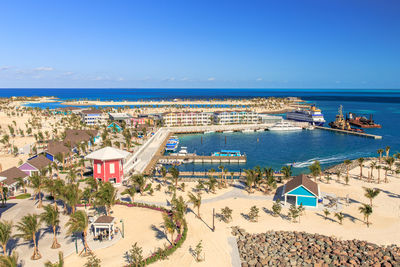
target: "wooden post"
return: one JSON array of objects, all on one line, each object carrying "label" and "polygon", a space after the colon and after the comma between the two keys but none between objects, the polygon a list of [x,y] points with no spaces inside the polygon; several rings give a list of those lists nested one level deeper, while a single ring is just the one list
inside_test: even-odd
[{"label": "wooden post", "polygon": [[225,135],[225,145],[227,142],[227,137]]},{"label": "wooden post", "polygon": [[213,208],[213,225],[212,230],[214,233],[215,229],[215,208]]}]

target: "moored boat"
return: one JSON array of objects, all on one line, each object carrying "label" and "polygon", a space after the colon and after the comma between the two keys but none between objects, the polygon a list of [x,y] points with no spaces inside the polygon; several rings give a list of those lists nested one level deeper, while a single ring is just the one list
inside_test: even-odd
[{"label": "moored boat", "polygon": [[289,120],[305,122],[308,122],[314,125],[318,126],[322,126],[325,122],[325,120],[323,114],[322,114],[320,109],[316,108],[316,106],[312,104],[310,108],[299,108],[295,110],[288,112],[287,111],[286,118]]},{"label": "moored boat", "polygon": [[302,128],[298,126],[295,126],[290,123],[286,121],[282,121],[277,123],[271,127],[268,128],[269,131],[297,131],[302,130]]}]

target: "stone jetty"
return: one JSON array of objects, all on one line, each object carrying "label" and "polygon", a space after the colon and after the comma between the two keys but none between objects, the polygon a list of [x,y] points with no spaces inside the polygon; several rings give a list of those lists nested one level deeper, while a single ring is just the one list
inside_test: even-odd
[{"label": "stone jetty", "polygon": [[265,266],[400,266],[400,249],[397,245],[381,246],[364,241],[356,240],[340,240],[336,238],[317,234],[311,234],[303,232],[274,231],[258,234],[250,234],[246,232],[238,227],[232,227],[232,233],[236,238],[242,264],[242,267]]}]

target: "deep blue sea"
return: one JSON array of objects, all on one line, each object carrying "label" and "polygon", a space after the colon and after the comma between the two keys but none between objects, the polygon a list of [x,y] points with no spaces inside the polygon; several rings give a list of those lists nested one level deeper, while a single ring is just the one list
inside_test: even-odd
[{"label": "deep blue sea", "polygon": [[[343,105],[344,113],[351,112],[358,114],[373,114],[374,120],[382,125],[382,129],[366,129],[367,133],[382,135],[383,139],[377,140],[319,130],[290,133],[275,133],[271,132],[253,133],[212,134],[202,135],[180,135],[180,146],[187,146],[189,151],[207,155],[222,149],[232,149],[239,150],[247,155],[249,161],[245,164],[232,164],[224,166],[230,170],[238,170],[258,166],[265,167],[269,166],[277,170],[286,164],[295,163],[294,173],[305,171],[314,160],[319,160],[324,167],[334,165],[346,159],[354,159],[360,157],[376,156],[376,149],[391,146],[391,152],[400,151],[400,90],[354,90],[280,89],[0,89],[0,96],[58,96],[61,100],[74,99],[126,100],[151,99],[191,99],[263,97],[273,96],[277,97],[296,96],[311,103],[315,103],[322,111],[327,122],[334,120],[339,105]],[[179,166],[181,170],[196,170],[201,171],[212,168],[217,169],[218,164],[186,164]],[[47,103],[33,106],[56,108],[60,107],[60,103]],[[227,141],[225,145],[225,135]]]}]

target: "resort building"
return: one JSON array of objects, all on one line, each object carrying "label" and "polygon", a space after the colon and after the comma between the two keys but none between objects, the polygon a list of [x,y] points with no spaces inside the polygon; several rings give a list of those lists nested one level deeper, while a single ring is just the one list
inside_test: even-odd
[{"label": "resort building", "polygon": [[82,110],[80,113],[80,115],[82,119],[83,122],[88,125],[102,125],[106,123],[108,118],[107,114],[104,113],[100,110]]},{"label": "resort building", "polygon": [[89,130],[71,129],[67,129],[65,132],[65,137],[63,143],[65,143],[63,144],[72,148],[76,147],[79,144],[83,142],[87,142],[90,147],[93,140],[95,144],[96,143],[100,137],[98,135],[98,131],[96,130]]},{"label": "resort building", "polygon": [[24,172],[28,175],[31,176],[36,173],[38,173],[43,170],[47,168],[52,162],[51,160],[46,157],[42,155],[37,155],[33,157],[27,160],[28,161],[18,167],[18,169],[19,169]]},{"label": "resort building", "polygon": [[84,158],[92,160],[93,172],[93,177],[100,181],[106,182],[108,181],[117,184],[121,184],[124,178],[124,164],[128,158],[128,156],[132,154],[126,151],[110,147],[106,147],[99,150],[92,152]]},{"label": "resort building", "polygon": [[214,122],[217,124],[225,125],[226,124],[256,124],[260,122],[260,118],[258,114],[254,112],[250,111],[222,111],[220,112],[215,112],[214,115]]},{"label": "resort building", "polygon": [[108,113],[110,121],[116,121],[121,123],[124,122],[128,124],[130,123],[132,116],[130,114],[126,113]]},{"label": "resort building", "polygon": [[45,157],[52,161],[55,161],[58,154],[62,155],[64,158],[64,160],[69,156],[71,152],[69,148],[64,145],[63,142],[49,142],[48,145],[47,149],[45,152]]},{"label": "resort building", "polygon": [[130,125],[134,126],[141,125],[148,125],[150,126],[155,124],[155,120],[154,116],[144,115],[140,115],[136,117],[132,117],[130,120]]},{"label": "resort building", "polygon": [[320,197],[320,192],[318,184],[313,181],[303,174],[302,174],[293,178],[293,179],[286,183],[283,189],[283,196],[286,204],[288,201],[297,206],[302,205],[308,207],[318,207],[318,200]]},{"label": "resort building", "polygon": [[175,126],[185,126],[206,125],[211,125],[213,121],[213,113],[205,112],[178,112],[174,113],[166,113],[163,117],[164,125],[168,127]]},{"label": "resort building", "polygon": [[111,129],[114,132],[118,132],[118,133],[122,131],[122,126],[116,122],[111,122],[107,127],[107,129]]},{"label": "resort building", "polygon": [[13,196],[18,189],[18,183],[17,178],[23,178],[26,183],[28,180],[28,174],[27,174],[16,167],[13,167],[1,172],[0,173],[0,180],[3,185],[7,187],[8,187],[8,194],[9,196]]}]

